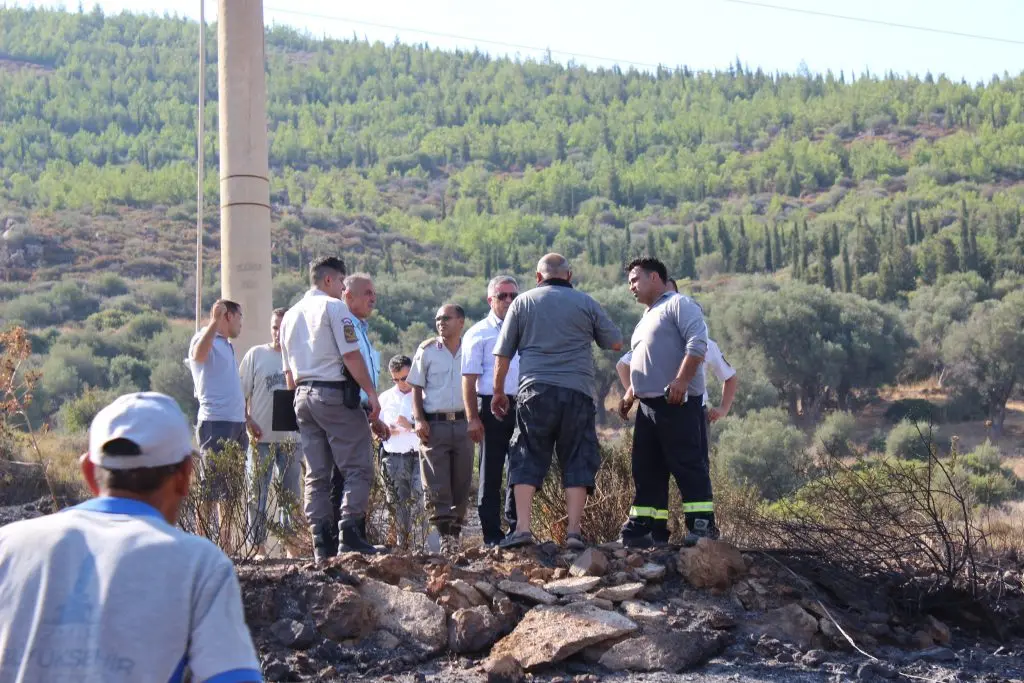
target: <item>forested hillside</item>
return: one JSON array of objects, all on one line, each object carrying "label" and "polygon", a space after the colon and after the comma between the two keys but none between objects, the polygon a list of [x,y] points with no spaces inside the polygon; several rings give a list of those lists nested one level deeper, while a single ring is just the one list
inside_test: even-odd
[{"label": "forested hillside", "polygon": [[[981,85],[886,74],[777,74],[737,65],[716,74],[668,67],[649,73],[494,59],[476,52],[444,52],[420,46],[314,39],[277,26],[266,33],[276,306],[287,304],[303,289],[303,266],[314,254],[340,251],[349,263],[378,275],[379,309],[372,326],[384,353],[410,351],[426,334],[437,303],[453,298],[481,317],[484,278],[503,270],[526,276],[540,253],[556,249],[573,259],[578,278],[628,331],[640,313],[624,286],[621,266],[631,255],[650,253],[663,259],[706,307],[714,333],[743,374],[735,413],[736,434],[768,422],[784,437],[790,420],[808,429],[830,410],[862,408],[882,386],[937,377],[950,395],[941,419],[991,418],[998,433],[1024,379],[1024,236],[1020,207],[1024,194],[1024,74],[1002,74]],[[152,386],[191,404],[191,383],[181,362],[192,316],[198,24],[177,18],[5,9],[0,10],[0,233],[0,323],[28,325],[42,378],[33,415],[67,429],[80,428],[97,402],[112,391]],[[207,114],[207,298],[217,293],[216,30],[208,34]],[[614,392],[613,356],[598,356],[603,396]]]}]

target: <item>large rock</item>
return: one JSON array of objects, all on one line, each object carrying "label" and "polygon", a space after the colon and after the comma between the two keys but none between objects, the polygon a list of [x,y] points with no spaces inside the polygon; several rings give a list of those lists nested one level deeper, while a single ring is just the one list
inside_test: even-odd
[{"label": "large rock", "polygon": [[736,548],[726,542],[701,538],[694,547],[681,550],[678,560],[678,571],[694,588],[712,588],[722,590],[728,589],[737,578],[741,577],[747,570],[743,557]]},{"label": "large rock", "polygon": [[492,656],[485,664],[484,668],[487,675],[487,683],[520,683],[524,678],[524,673],[522,667],[516,659],[508,655],[495,658]]},{"label": "large rock", "polygon": [[312,590],[309,597],[310,613],[319,632],[328,639],[336,641],[360,637],[374,630],[376,621],[369,603],[361,594],[351,587],[343,584],[321,584]]},{"label": "large rock", "polygon": [[583,576],[578,577],[571,577],[553,581],[544,585],[544,590],[557,596],[562,596],[575,595],[589,592],[599,584],[601,579],[599,577]]},{"label": "large rock", "polygon": [[460,579],[455,579],[449,582],[449,586],[461,595],[474,607],[484,605],[488,602],[487,598],[479,592],[476,588],[465,581]]},{"label": "large rock", "polygon": [[502,631],[502,622],[485,606],[478,606],[470,609],[462,609],[455,612],[448,623],[448,648],[458,654],[480,651],[491,645],[500,635]]},{"label": "large rock", "polygon": [[505,593],[528,599],[536,603],[551,605],[557,602],[557,598],[540,587],[524,582],[504,580],[498,584],[498,588]]},{"label": "large rock", "polygon": [[621,608],[628,617],[642,626],[664,629],[668,618],[665,612],[653,605],[645,602],[631,600],[622,603]]},{"label": "large rock", "polygon": [[378,626],[404,640],[413,640],[421,644],[432,653],[444,648],[448,641],[448,635],[445,611],[424,594],[404,591],[394,586],[372,579],[365,579],[359,587],[359,593],[369,604]]},{"label": "large rock", "polygon": [[697,631],[671,631],[646,635],[625,640],[611,647],[598,661],[601,665],[613,671],[664,671],[668,673],[677,673],[695,666],[718,654],[725,648],[728,638],[723,634],[709,630]]},{"label": "large rock", "polygon": [[610,586],[603,588],[596,593],[595,597],[612,601],[613,602],[621,602],[632,599],[644,588],[645,584],[637,582],[635,583],[629,583],[616,586]]},{"label": "large rock", "polygon": [[607,573],[609,564],[607,557],[600,551],[592,548],[586,550],[577,557],[570,568],[570,574],[575,577],[584,576],[603,576]]},{"label": "large rock", "polygon": [[539,607],[529,611],[512,633],[498,642],[491,651],[492,659],[507,655],[514,657],[526,670],[563,660],[589,646],[614,638],[635,632],[638,628],[635,622],[618,613],[600,609],[587,604],[565,606]]},{"label": "large rock", "polygon": [[783,641],[791,642],[806,648],[812,644],[814,635],[819,631],[818,619],[809,613],[796,603],[792,603],[770,611],[765,615],[768,626],[766,632],[773,637]]},{"label": "large rock", "polygon": [[641,578],[647,581],[659,581],[665,577],[667,570],[664,564],[653,563],[646,563],[639,567],[635,570],[636,574]]},{"label": "large rock", "polygon": [[270,629],[271,633],[279,643],[291,649],[302,650],[311,647],[316,638],[316,632],[311,626],[305,623],[286,618],[274,623]]}]

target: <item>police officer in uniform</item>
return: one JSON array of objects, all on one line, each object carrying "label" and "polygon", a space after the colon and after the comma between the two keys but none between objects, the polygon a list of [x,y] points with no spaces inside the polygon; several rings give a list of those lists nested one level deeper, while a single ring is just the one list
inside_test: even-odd
[{"label": "police officer in uniform", "polygon": [[[657,519],[667,519],[668,491],[664,484],[670,474],[674,477],[682,495],[687,531],[683,545],[694,545],[700,537],[718,538],[707,457],[707,424],[703,408],[704,378],[701,366],[707,350],[707,328],[701,308],[690,298],[671,291],[667,285],[667,271],[663,263],[653,258],[634,259],[627,267],[629,286],[637,301],[648,307],[632,335],[630,369],[631,391],[640,402],[635,423],[632,456],[633,475],[636,492],[629,519],[622,530],[623,543],[628,546],[647,546],[652,542],[651,533]],[[624,416],[632,405],[632,397],[627,389],[627,403],[619,408]]]},{"label": "police officer in uniform", "polygon": [[[485,545],[495,546],[503,539],[502,524],[502,484],[509,446],[515,427],[515,420],[509,415],[503,419],[495,416],[491,409],[493,378],[495,362],[493,351],[507,311],[520,291],[516,279],[506,275],[494,277],[488,284],[487,300],[491,310],[487,317],[472,326],[465,336],[462,355],[463,395],[471,439],[479,445],[479,485],[477,503]],[[511,358],[509,371],[505,379],[505,392],[510,398],[510,412],[514,412],[519,379],[519,354]],[[515,505],[511,485],[504,496],[504,511],[510,527],[514,529],[516,524]]]},{"label": "police officer in uniform", "polygon": [[[315,559],[319,562],[328,557],[333,519],[330,495],[332,470],[336,465],[344,480],[344,495],[341,505],[340,552],[378,552],[368,542],[363,531],[373,476],[372,445],[370,422],[377,419],[380,409],[378,397],[360,349],[355,317],[343,301],[345,264],[337,257],[322,257],[310,266],[311,290],[283,316],[281,331],[284,370],[289,387],[296,390],[294,404],[306,466],[306,514],[313,535]],[[360,405],[359,388],[367,395],[368,413]]]},{"label": "police officer in uniform", "polygon": [[465,321],[465,313],[461,306],[447,303],[438,309],[435,320],[439,336],[422,342],[415,355],[408,381],[413,387],[413,404],[416,432],[420,439],[421,475],[426,496],[429,519],[441,537],[441,550],[444,555],[458,551],[459,539],[467,507],[473,468],[473,444],[469,437],[462,392],[462,349],[461,336]]}]

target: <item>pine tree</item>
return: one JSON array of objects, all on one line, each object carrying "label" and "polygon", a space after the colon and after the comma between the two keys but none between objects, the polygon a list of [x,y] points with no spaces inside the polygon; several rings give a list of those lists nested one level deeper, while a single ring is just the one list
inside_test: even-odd
[{"label": "pine tree", "polygon": [[718,249],[722,255],[727,272],[732,269],[732,260],[733,244],[726,228],[724,219],[719,217],[717,224],[717,229]]},{"label": "pine tree", "polygon": [[784,266],[783,247],[780,241],[780,232],[777,224],[773,224],[772,231],[772,238],[773,261],[776,269],[780,269]]},{"label": "pine tree", "polygon": [[764,265],[766,273],[773,273],[775,268],[773,259],[771,234],[767,224],[764,225]]},{"label": "pine tree", "polygon": [[830,252],[831,248],[830,243],[830,237],[823,231],[819,238],[818,252],[817,257],[819,265],[820,277],[820,283],[827,288],[831,290],[835,290],[835,281]]},{"label": "pine tree", "polygon": [[695,263],[694,253],[689,240],[684,239],[680,241],[680,250],[681,254],[679,266],[679,275],[684,278],[695,279],[697,278]]},{"label": "pine tree", "polygon": [[710,229],[707,223],[702,223],[701,227],[702,241],[702,253],[709,254],[714,252],[714,242],[713,242]]},{"label": "pine tree", "polygon": [[852,291],[853,275],[848,248],[844,240],[841,245],[840,254],[842,265],[842,283],[843,291],[848,293]]}]

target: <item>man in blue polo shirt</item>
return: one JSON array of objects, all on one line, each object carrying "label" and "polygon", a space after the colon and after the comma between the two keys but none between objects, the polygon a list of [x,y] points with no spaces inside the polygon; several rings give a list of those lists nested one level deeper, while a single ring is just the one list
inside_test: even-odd
[{"label": "man in blue polo shirt", "polygon": [[175,526],[179,509],[190,488],[194,451],[190,425],[173,398],[151,392],[123,395],[98,413],[90,428],[88,453],[80,459],[84,480],[97,498],[56,514],[0,527],[0,682],[41,683],[71,681],[102,681],[106,683],[180,683],[189,673],[192,680],[207,683],[249,683],[262,681],[257,656],[245,620],[238,581],[229,558],[209,540],[186,533]]}]

